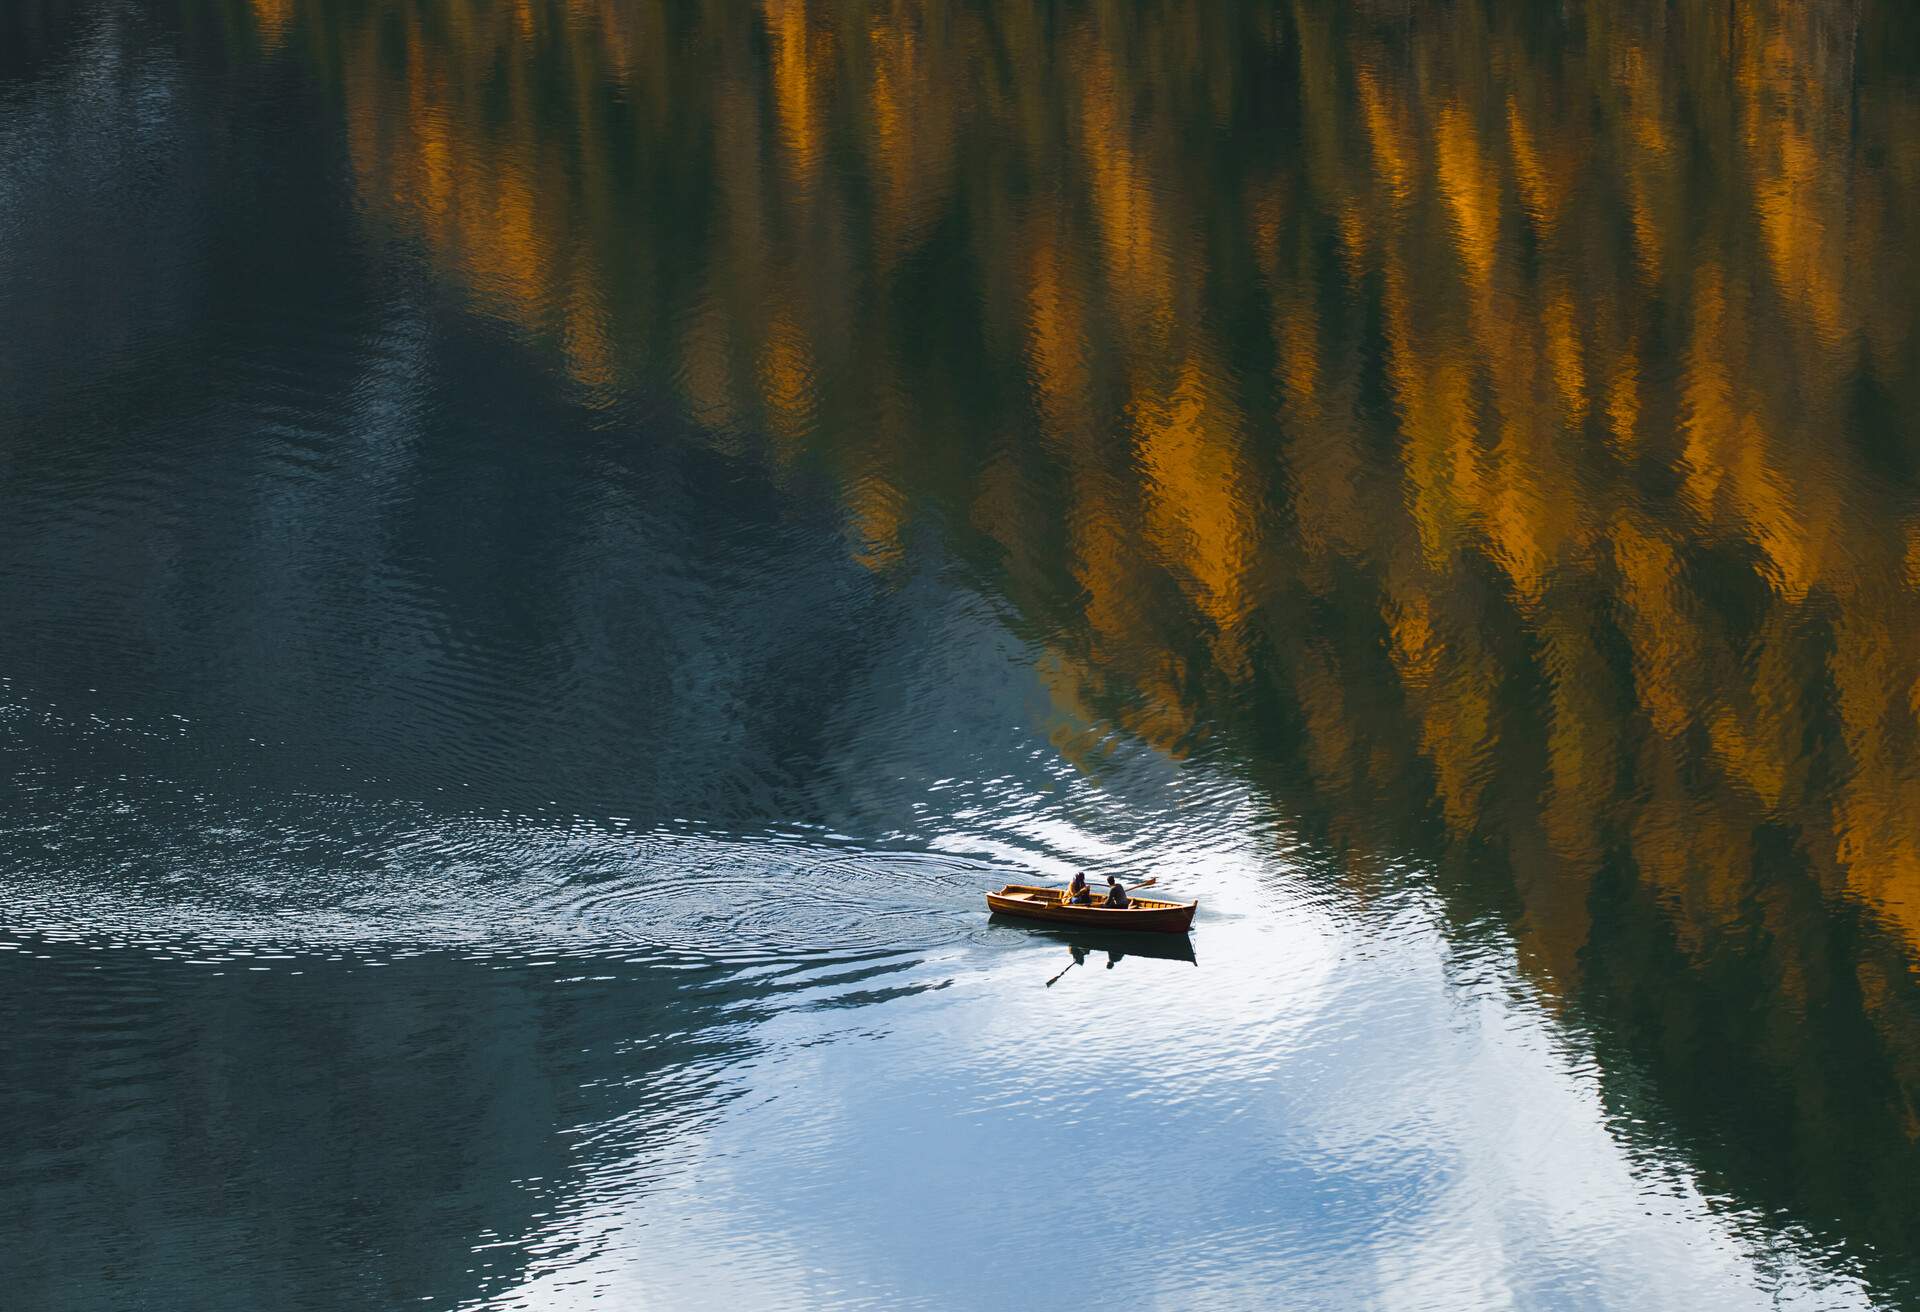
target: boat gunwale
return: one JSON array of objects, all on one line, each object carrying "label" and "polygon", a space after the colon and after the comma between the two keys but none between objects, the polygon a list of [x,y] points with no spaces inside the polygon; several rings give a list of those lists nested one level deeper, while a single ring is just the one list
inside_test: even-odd
[{"label": "boat gunwale", "polygon": [[1019,894],[1045,894],[1042,904],[1063,909],[1108,911],[1119,914],[1135,910],[1183,910],[1197,907],[1197,901],[1179,902],[1128,895],[1128,906],[1119,908],[1107,907],[1097,904],[1071,904],[1064,902],[1064,890],[1045,886],[1017,885],[1010,884],[995,892],[989,892],[990,897],[1010,898]]},{"label": "boat gunwale", "polygon": [[990,912],[1059,925],[1104,926],[1110,929],[1180,934],[1188,933],[1199,902],[1174,902],[1158,899],[1129,899],[1129,906],[1117,908],[1064,902],[1064,890],[1042,886],[1008,884],[999,891],[985,893]]}]

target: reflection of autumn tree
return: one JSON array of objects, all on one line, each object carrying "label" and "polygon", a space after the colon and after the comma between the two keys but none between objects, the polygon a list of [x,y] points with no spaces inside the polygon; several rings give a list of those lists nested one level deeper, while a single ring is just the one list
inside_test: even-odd
[{"label": "reflection of autumn tree", "polygon": [[[1920,948],[1920,558],[1905,417],[1918,413],[1920,93],[1876,66],[1898,13],[1863,0],[1692,0],[1557,7],[1427,3],[1003,6],[780,0],[749,6],[393,0],[343,12],[308,0],[254,0],[261,34],[288,58],[293,34],[343,93],[355,180],[371,212],[414,233],[477,304],[548,344],[589,401],[631,382],[672,391],[718,444],[830,472],[844,491],[852,552],[886,571],[913,517],[931,512],[1001,568],[1006,587],[1046,639],[1046,679],[1069,702],[1176,752],[1226,733],[1289,765],[1272,779],[1359,875],[1413,839],[1383,828],[1381,798],[1422,799],[1445,858],[1506,862],[1523,954],[1550,995],[1578,987],[1602,929],[1594,888],[1624,863],[1677,960],[1703,972],[1731,949],[1763,957],[1781,1039],[1772,1058],[1806,1092],[1819,1086],[1807,1007],[1845,1010],[1879,1037],[1889,1134],[1920,1137],[1920,1004],[1907,963]],[[1818,901],[1868,916],[1852,995],[1832,987],[1829,945],[1789,931],[1778,844]],[[1085,760],[1098,742],[1063,729],[1061,748]]]}]

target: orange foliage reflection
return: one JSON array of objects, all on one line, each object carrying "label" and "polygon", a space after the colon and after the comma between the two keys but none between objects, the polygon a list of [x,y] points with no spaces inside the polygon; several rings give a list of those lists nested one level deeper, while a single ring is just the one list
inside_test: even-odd
[{"label": "orange foliage reflection", "polygon": [[[478,306],[548,343],[575,384],[670,388],[718,444],[832,470],[845,492],[852,553],[878,570],[899,560],[906,525],[926,508],[1004,571],[1007,594],[1046,630],[1046,679],[1062,701],[1175,753],[1233,734],[1249,698],[1289,710],[1309,791],[1289,804],[1317,815],[1351,869],[1380,863],[1398,840],[1370,818],[1393,791],[1425,796],[1454,848],[1507,854],[1523,954],[1548,994],[1578,983],[1598,872],[1624,855],[1690,953],[1758,915],[1753,872],[1764,835],[1787,834],[1823,897],[1868,908],[1898,952],[1868,963],[1876,1025],[1920,1033],[1920,1000],[1895,988],[1920,942],[1920,515],[1874,448],[1892,416],[1920,414],[1914,319],[1920,300],[1920,99],[1911,83],[1862,75],[1876,9],[1828,0],[1685,0],[1562,7],[1464,5],[1416,22],[1422,4],[952,6],[936,0],[765,0],[763,6],[395,0],[349,19],[306,0],[257,0],[263,17],[297,9],[343,93],[355,179],[371,216],[414,235]],[[1804,973],[1784,944],[1780,979]]]}]

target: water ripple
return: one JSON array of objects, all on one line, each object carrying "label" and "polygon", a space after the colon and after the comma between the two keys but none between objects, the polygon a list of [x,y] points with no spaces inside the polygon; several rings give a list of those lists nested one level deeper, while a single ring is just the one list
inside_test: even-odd
[{"label": "water ripple", "polygon": [[864,851],[803,834],[625,833],[620,827],[519,817],[433,816],[413,807],[378,810],[339,799],[301,797],[298,818],[264,802],[253,812],[215,814],[200,798],[175,797],[168,806],[133,805],[106,792],[61,792],[37,799],[61,809],[40,831],[46,847],[0,885],[0,926],[49,941],[99,940],[151,950],[192,951],[194,964],[226,965],[271,947],[377,956],[422,949],[444,949],[540,964],[540,954],[735,964],[853,958],[928,948],[960,938],[978,919],[978,890],[995,877],[982,863],[941,853]]}]

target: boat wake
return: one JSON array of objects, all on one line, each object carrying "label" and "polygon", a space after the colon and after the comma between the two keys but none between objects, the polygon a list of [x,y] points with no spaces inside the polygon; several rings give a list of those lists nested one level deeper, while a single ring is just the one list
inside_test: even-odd
[{"label": "boat wake", "polygon": [[0,875],[0,939],[39,938],[186,951],[211,963],[258,953],[381,959],[435,950],[528,961],[550,953],[639,963],[831,960],[928,949],[977,931],[979,888],[996,878],[981,862],[946,853],[877,851],[827,833],[631,832],[624,821],[436,814],[418,805],[270,794],[247,806],[190,795],[130,798],[91,792],[40,797],[37,822],[14,827],[10,868]]}]

